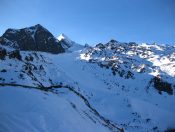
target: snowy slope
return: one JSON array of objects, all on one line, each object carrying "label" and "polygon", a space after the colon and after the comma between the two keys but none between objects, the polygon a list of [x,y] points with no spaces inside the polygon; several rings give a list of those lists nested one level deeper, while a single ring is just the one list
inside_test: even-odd
[{"label": "snowy slope", "polygon": [[[154,131],[154,129],[163,130],[170,127],[174,127],[175,119],[174,111],[175,109],[174,105],[175,101],[175,97],[163,92],[162,94],[159,94],[157,90],[151,86],[147,89],[149,82],[152,77],[149,74],[143,75],[139,73],[135,75],[135,79],[126,79],[119,76],[113,76],[111,70],[102,68],[95,64],[90,64],[85,61],[81,61],[82,54],[78,52],[67,54],[63,54],[59,56],[61,58],[51,58],[54,60],[58,60],[57,66],[61,69],[66,72],[69,77],[74,79],[74,81],[78,82],[80,88],[90,97],[89,100],[96,108],[103,115],[109,119],[119,124],[124,124],[122,125],[126,130],[133,131]],[[175,78],[169,78],[172,82]],[[155,115],[157,117],[152,117]]]},{"label": "snowy slope", "polygon": [[18,88],[12,87],[4,87],[0,89],[0,96],[1,100],[0,103],[1,107],[0,112],[0,132],[8,132],[12,131],[19,132],[46,132],[65,131],[69,132],[76,131],[87,131],[85,132],[94,131],[108,131],[110,130],[101,125],[98,121],[98,117],[94,118],[95,116],[79,97],[75,95],[71,92],[65,89],[57,91],[57,94],[35,90],[25,89],[17,87]]},{"label": "snowy slope", "polygon": [[30,51],[18,51],[5,45],[0,45],[0,131],[30,132],[30,131],[39,132],[71,131],[75,132],[80,131],[98,131],[102,132],[113,131],[144,131],[164,131],[168,129],[175,129],[175,91],[175,47],[162,45],[151,44],[122,43],[112,40],[105,44],[99,44],[94,47],[86,47],[80,46],[62,35],[58,41],[67,40],[71,43],[67,48],[65,53],[59,54],[54,54],[42,52]]},{"label": "snowy slope", "polygon": [[[103,131],[117,131],[121,129],[118,125],[107,119],[98,113],[94,107],[88,100],[88,96],[84,95],[79,86],[77,82],[72,78],[58,65],[59,61],[59,55],[50,54],[46,53],[26,52],[20,52],[21,58],[23,59],[19,60],[16,58],[9,58],[9,54],[13,51],[13,49],[9,49],[4,46],[8,51],[7,55],[4,60],[1,60],[0,88],[0,105],[3,109],[0,110],[0,114],[2,117],[0,121],[1,131],[9,131],[13,130],[18,131],[50,131]],[[53,89],[48,87],[53,86]],[[21,103],[16,103],[20,101],[21,99]],[[14,95],[11,97],[12,93]],[[19,115],[16,113],[21,113]]]}]

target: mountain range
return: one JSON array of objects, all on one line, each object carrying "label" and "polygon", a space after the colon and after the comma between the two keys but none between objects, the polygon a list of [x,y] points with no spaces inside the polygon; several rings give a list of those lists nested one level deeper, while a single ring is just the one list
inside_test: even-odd
[{"label": "mountain range", "polygon": [[158,132],[167,131],[165,132],[175,131],[175,46],[170,45],[150,44],[145,43],[139,44],[134,42],[124,43],[113,39],[106,43],[100,43],[94,46],[77,44],[64,34],[62,34],[57,38],[52,35],[48,30],[39,24],[33,26],[21,29],[7,29],[4,34],[0,37],[0,132],[83,132],[121,132],[125,131],[134,132]]}]

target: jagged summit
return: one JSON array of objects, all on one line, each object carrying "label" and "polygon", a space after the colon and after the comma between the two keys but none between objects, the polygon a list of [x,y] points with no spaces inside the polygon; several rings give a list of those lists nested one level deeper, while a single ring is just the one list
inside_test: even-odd
[{"label": "jagged summit", "polygon": [[33,51],[40,51],[54,53],[60,53],[64,52],[64,49],[54,36],[45,28],[39,24],[29,27],[20,29],[7,29],[3,35],[2,35],[0,43],[3,45],[7,45],[16,49],[18,49],[26,51],[26,50]]},{"label": "jagged summit", "polygon": [[57,38],[61,44],[64,49],[67,49],[71,47],[72,46],[74,46],[72,45],[76,43],[70,39],[63,33],[61,34],[57,37]]},{"label": "jagged summit", "polygon": [[57,37],[57,38],[60,43],[65,50],[68,51],[72,51],[79,50],[83,48],[83,46],[73,41],[63,33],[61,34]]},{"label": "jagged summit", "polygon": [[60,34],[57,38],[60,42],[62,39],[66,39],[65,38],[64,34]]},{"label": "jagged summit", "polygon": [[61,33],[57,38],[59,41],[67,39],[66,40],[72,41],[73,40],[69,39],[69,37],[63,33]]}]

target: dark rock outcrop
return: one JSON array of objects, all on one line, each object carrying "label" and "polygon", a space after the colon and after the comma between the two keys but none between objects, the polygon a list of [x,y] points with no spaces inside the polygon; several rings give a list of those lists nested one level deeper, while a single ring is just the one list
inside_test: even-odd
[{"label": "dark rock outcrop", "polygon": [[15,58],[19,60],[22,60],[22,57],[19,50],[15,50],[11,52],[10,51],[9,56],[10,60],[11,58]]},{"label": "dark rock outcrop", "polygon": [[5,59],[5,58],[7,54],[7,53],[6,49],[0,47],[0,58],[1,60]]},{"label": "dark rock outcrop", "polygon": [[173,89],[171,84],[167,82],[162,80],[160,77],[157,76],[153,78],[154,86],[159,92],[161,95],[161,91],[167,92],[169,95],[173,95]]},{"label": "dark rock outcrop", "polygon": [[10,29],[6,30],[6,32],[2,35],[0,43],[3,45],[7,45],[16,49],[27,51],[38,51],[54,53],[55,54],[64,52],[64,49],[58,41],[48,30],[41,26],[42,25],[37,24],[37,25],[27,28],[20,29],[18,30],[14,29]]}]

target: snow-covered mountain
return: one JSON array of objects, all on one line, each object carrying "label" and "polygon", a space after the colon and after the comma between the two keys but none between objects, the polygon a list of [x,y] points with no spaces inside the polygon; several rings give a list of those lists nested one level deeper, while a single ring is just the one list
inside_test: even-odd
[{"label": "snow-covered mountain", "polygon": [[[175,129],[175,64],[175,46],[152,44],[121,43],[115,40],[112,40],[105,44],[100,43],[93,47],[80,45],[70,39],[62,34],[54,41],[62,48],[61,52],[52,52],[52,50],[28,49],[20,49],[24,42],[29,45],[28,39],[24,39],[19,32],[22,30],[13,31],[12,36],[16,36],[11,38],[11,34],[3,35],[0,39],[0,132],[8,132],[12,131],[19,132],[49,132],[62,131],[74,132],[81,131],[94,132],[98,131],[102,132],[113,131],[136,131],[140,132],[151,131],[168,131]],[[51,43],[41,43],[47,47]],[[31,28],[25,28],[25,32]],[[44,35],[46,41],[48,36]],[[36,42],[34,44],[39,45]]]},{"label": "snow-covered mountain", "polygon": [[80,50],[84,47],[83,46],[73,41],[68,37],[64,34],[60,34],[57,38],[59,41],[61,45],[65,50],[69,52],[70,51]]}]

